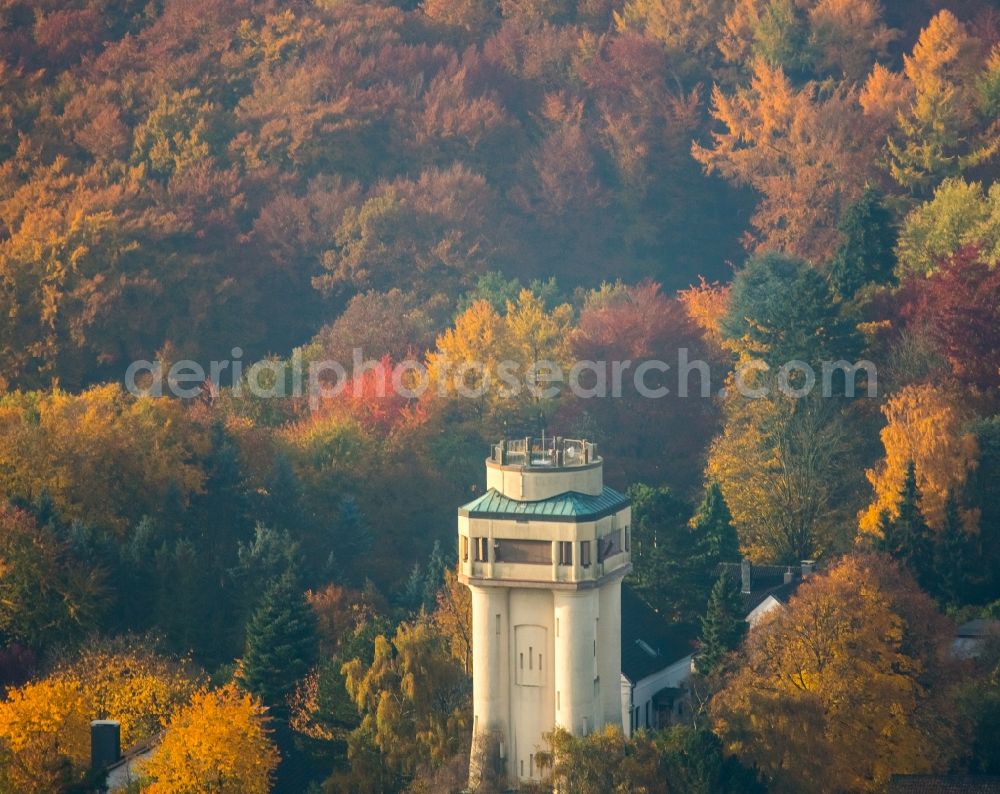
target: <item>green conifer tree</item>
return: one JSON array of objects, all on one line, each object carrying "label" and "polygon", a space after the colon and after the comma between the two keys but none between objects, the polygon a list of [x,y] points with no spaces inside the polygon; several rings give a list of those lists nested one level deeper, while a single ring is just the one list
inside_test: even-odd
[{"label": "green conifer tree", "polygon": [[870,283],[884,283],[892,280],[895,263],[895,250],[897,234],[890,212],[884,205],[880,192],[870,187],[865,190],[860,199],[846,209],[839,225],[844,240],[830,265],[830,278],[835,289],[842,298],[849,299],[864,285]]},{"label": "green conifer tree", "polygon": [[711,591],[706,612],[701,621],[700,650],[697,663],[699,672],[709,676],[719,671],[728,653],[737,648],[746,629],[746,624],[743,618],[739,588],[734,579],[724,572],[716,582]]},{"label": "green conifer tree", "polygon": [[294,573],[288,571],[272,582],[265,592],[260,605],[253,614],[247,626],[245,652],[236,678],[247,690],[257,695],[279,715],[285,711],[287,698],[315,661],[317,652],[317,640],[315,618]]},{"label": "green conifer tree", "polygon": [[355,498],[347,494],[341,501],[333,533],[333,549],[330,553],[328,561],[328,570],[336,579],[341,580],[353,586],[359,586],[363,581],[365,557],[372,548],[373,538]]},{"label": "green conifer tree", "polygon": [[910,460],[900,494],[898,515],[883,526],[882,550],[905,563],[923,587],[927,589],[933,578],[933,544],[927,524],[920,507],[921,492],[917,483],[914,462]]},{"label": "green conifer tree", "polygon": [[444,581],[445,572],[449,566],[439,541],[435,541],[431,554],[428,560],[424,581],[422,604],[425,609],[429,611],[433,610],[436,602],[437,593]]},{"label": "green conifer tree", "polygon": [[738,537],[732,521],[732,516],[718,482],[712,481],[707,487],[704,499],[691,521],[692,531],[695,537],[695,562],[704,572],[714,571],[717,565],[722,562],[739,560],[740,556]]},{"label": "green conifer tree", "polygon": [[955,492],[949,491],[945,507],[945,522],[936,538],[933,560],[934,580],[932,590],[943,606],[958,606],[967,600],[971,586],[972,540],[963,525]]}]

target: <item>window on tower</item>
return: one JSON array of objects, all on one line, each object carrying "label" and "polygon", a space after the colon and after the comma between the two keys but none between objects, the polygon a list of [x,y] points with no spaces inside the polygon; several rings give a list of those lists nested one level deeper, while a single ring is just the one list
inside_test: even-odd
[{"label": "window on tower", "polygon": [[480,562],[488,562],[489,558],[489,539],[485,537],[474,538],[475,544],[475,561]]},{"label": "window on tower", "polygon": [[620,541],[620,535],[617,531],[609,534],[599,539],[598,544],[598,562],[602,562],[606,559],[621,552]]},{"label": "window on tower", "polygon": [[591,565],[591,541],[580,541],[580,559],[582,567],[587,568]]},{"label": "window on tower", "polygon": [[573,562],[573,545],[571,541],[559,541],[558,546],[558,552],[559,556],[558,563],[563,566],[571,566]]},{"label": "window on tower", "polygon": [[513,539],[502,539],[497,541],[496,550],[496,561],[514,563],[551,565],[552,561],[551,541],[544,541]]}]

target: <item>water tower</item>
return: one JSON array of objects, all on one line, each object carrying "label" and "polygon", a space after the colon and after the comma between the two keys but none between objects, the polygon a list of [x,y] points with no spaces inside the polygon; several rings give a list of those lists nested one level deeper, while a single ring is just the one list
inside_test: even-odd
[{"label": "water tower", "polygon": [[474,786],[483,774],[496,773],[509,783],[543,779],[535,756],[547,748],[542,735],[558,725],[581,736],[610,723],[622,727],[620,676],[621,658],[621,581],[630,569],[630,508],[627,497],[603,484],[602,462],[594,444],[583,440],[556,438],[506,440],[494,445],[487,461],[487,492],[458,510],[460,578],[471,590],[473,646],[473,745],[470,781]]}]

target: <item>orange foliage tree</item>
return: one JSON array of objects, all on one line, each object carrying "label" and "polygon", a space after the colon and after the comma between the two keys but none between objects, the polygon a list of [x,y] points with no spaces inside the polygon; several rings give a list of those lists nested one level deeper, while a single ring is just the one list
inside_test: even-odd
[{"label": "orange foliage tree", "polygon": [[946,705],[933,699],[932,687],[948,674],[941,663],[952,632],[931,601],[897,565],[885,557],[847,557],[830,570],[803,583],[785,609],[776,610],[750,631],[745,648],[746,661],[710,704],[715,727],[726,745],[745,762],[755,764],[770,780],[769,791],[786,792],[808,790],[822,792],[882,790],[892,773],[927,773],[945,767],[956,747]]},{"label": "orange foliage tree", "polygon": [[695,143],[691,152],[709,173],[716,172],[734,183],[751,186],[762,195],[751,222],[760,234],[759,244],[817,261],[830,257],[839,242],[836,224],[844,208],[860,196],[874,154],[873,143],[865,131],[854,88],[842,85],[833,89],[811,82],[798,89],[780,68],[756,59],[750,84],[729,95],[718,86],[714,87],[712,114],[724,129],[712,133],[710,147]]},{"label": "orange foliage tree", "polygon": [[729,312],[731,289],[731,284],[709,283],[702,276],[698,283],[678,292],[678,299],[684,307],[689,317],[702,332],[705,340],[720,354],[725,346],[721,325],[722,320]]}]

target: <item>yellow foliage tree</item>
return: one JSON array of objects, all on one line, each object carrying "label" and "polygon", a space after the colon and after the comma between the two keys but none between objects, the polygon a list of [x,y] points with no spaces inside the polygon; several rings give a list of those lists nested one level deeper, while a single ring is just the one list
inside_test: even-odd
[{"label": "yellow foliage tree", "polygon": [[[849,475],[853,467],[845,463],[857,454],[848,423],[848,407],[841,401],[819,397],[796,399],[777,394],[756,400],[737,395],[731,379],[725,404],[726,422],[724,429],[711,445],[706,468],[707,479],[719,482],[738,532],[743,553],[760,562],[790,562],[848,549],[851,537],[844,531],[857,505],[852,506],[851,493],[860,482],[854,483]],[[777,391],[773,378],[768,387]]]},{"label": "yellow foliage tree", "polygon": [[6,784],[7,790],[31,794],[49,794],[80,781],[87,769],[90,755],[89,724],[92,717],[84,694],[77,682],[56,676],[11,690],[0,704],[0,784]]},{"label": "yellow foliage tree", "polygon": [[74,682],[85,695],[89,714],[94,719],[112,719],[121,722],[121,743],[126,748],[146,739],[163,729],[172,714],[188,700],[199,684],[200,677],[189,663],[175,661],[156,654],[136,641],[118,640],[105,645],[85,648],[72,663],[61,670],[58,675],[63,679]]},{"label": "yellow foliage tree", "polygon": [[870,69],[875,59],[887,55],[889,45],[899,34],[883,22],[881,5],[875,0],[734,0],[721,28],[718,45],[724,56],[731,62],[748,64],[756,57],[765,59],[773,66],[794,67],[847,80],[858,80]]},{"label": "yellow foliage tree", "polygon": [[424,0],[422,7],[423,11],[430,19],[443,24],[460,27],[470,31],[478,31],[497,18],[496,5],[485,0]]},{"label": "yellow foliage tree", "polygon": [[433,622],[448,644],[453,658],[460,664],[467,675],[472,675],[472,650],[473,640],[471,626],[471,591],[459,581],[455,571],[450,569],[445,572],[444,583],[436,596],[436,607],[431,616]]},{"label": "yellow foliage tree", "polygon": [[59,791],[56,781],[71,782],[84,774],[89,764],[89,722],[93,719],[112,719],[120,721],[122,745],[127,747],[153,736],[162,729],[170,717],[189,697],[197,685],[197,676],[188,665],[159,656],[136,641],[119,640],[87,649],[46,678],[10,691],[0,705],[0,741],[6,754],[7,778],[16,791]]},{"label": "yellow foliage tree", "polygon": [[376,637],[373,662],[367,667],[358,658],[343,666],[348,691],[363,718],[356,734],[370,737],[388,768],[405,779],[421,765],[438,766],[465,748],[471,726],[471,704],[469,680],[452,657],[444,638],[427,619],[400,625],[392,639],[380,635]]},{"label": "yellow foliage tree", "polygon": [[[899,493],[910,461],[914,462],[918,485],[922,494],[920,507],[930,528],[939,529],[944,525],[946,501],[949,491],[960,492],[970,471],[977,465],[978,451],[975,436],[966,430],[967,415],[953,396],[943,388],[929,384],[915,384],[906,387],[889,399],[881,409],[888,423],[880,433],[886,456],[879,466],[865,472],[875,491],[875,500],[858,516],[861,532],[879,535],[879,516],[886,510],[892,518],[897,517]],[[967,513],[966,524],[974,524],[975,516]]]},{"label": "yellow foliage tree", "polygon": [[258,700],[231,683],[219,689],[199,691],[169,722],[162,741],[153,756],[141,767],[141,772],[150,782],[143,790],[159,794],[191,794],[198,792],[217,794],[267,794],[280,754],[268,734],[266,710]]},{"label": "yellow foliage tree", "polygon": [[486,300],[477,300],[456,319],[455,326],[438,337],[436,350],[430,353],[427,360],[431,389],[428,393],[454,399],[460,397],[475,410],[477,417],[507,420],[536,421],[553,409],[554,401],[548,389],[559,390],[559,381],[548,382],[551,364],[559,368],[565,378],[570,359],[569,337],[573,316],[572,308],[567,303],[548,310],[542,298],[523,288],[515,301],[508,301],[503,317]]},{"label": "yellow foliage tree", "polygon": [[710,703],[714,726],[730,750],[771,778],[769,790],[780,792],[882,791],[892,773],[924,773],[940,769],[954,748],[945,706],[932,700],[932,687],[943,673],[937,661],[952,632],[931,601],[890,559],[875,556],[846,558],[827,573],[804,582],[784,610],[776,610],[751,630],[745,645],[746,662]]},{"label": "yellow foliage tree", "polygon": [[77,519],[119,532],[144,515],[155,515],[172,491],[184,499],[200,491],[205,476],[196,459],[208,450],[208,433],[194,421],[180,402],[167,398],[135,398],[114,383],[73,394],[57,390],[45,393],[16,393],[0,398],[0,492],[31,501],[45,490],[64,521]]}]

